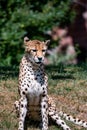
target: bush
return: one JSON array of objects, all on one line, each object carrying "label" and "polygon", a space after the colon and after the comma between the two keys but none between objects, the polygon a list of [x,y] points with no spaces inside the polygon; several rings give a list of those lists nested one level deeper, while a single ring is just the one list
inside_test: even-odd
[{"label": "bush", "polygon": [[40,40],[44,40],[45,39],[44,34],[45,31],[51,29],[52,27],[53,26],[58,25],[62,25],[64,26],[70,24],[73,20],[75,16],[75,12],[70,8],[70,4],[71,4],[70,0],[65,0],[59,1],[61,0],[56,0],[50,1],[52,0],[43,1],[45,0],[40,1],[36,0],[34,2],[31,0],[8,0],[9,1],[4,0],[2,1],[0,1],[0,17],[2,18],[0,22],[0,35],[1,33],[0,40],[0,65],[16,65],[18,64],[23,53],[23,37],[26,35],[28,35],[30,39],[34,39],[36,38]]}]

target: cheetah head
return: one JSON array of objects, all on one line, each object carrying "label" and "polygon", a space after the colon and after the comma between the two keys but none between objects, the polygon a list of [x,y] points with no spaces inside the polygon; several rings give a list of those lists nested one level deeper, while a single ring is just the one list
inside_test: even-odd
[{"label": "cheetah head", "polygon": [[39,64],[43,63],[44,62],[44,58],[47,50],[48,45],[50,41],[50,40],[45,41],[45,42],[37,40],[29,40],[29,38],[27,37],[24,38],[25,52],[27,52],[29,60],[34,63]]}]

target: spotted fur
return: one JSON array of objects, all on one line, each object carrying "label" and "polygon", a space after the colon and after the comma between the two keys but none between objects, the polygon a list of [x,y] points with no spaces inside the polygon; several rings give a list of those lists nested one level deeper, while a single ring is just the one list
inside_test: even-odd
[{"label": "spotted fur", "polygon": [[60,118],[61,116],[68,120],[69,120],[77,124],[87,128],[87,122],[84,122],[78,119],[73,118],[73,117],[66,114],[62,112],[57,113],[56,107],[51,97],[49,96],[48,95],[47,88],[48,84],[47,79],[48,79],[45,73],[43,64],[44,58],[47,48],[49,41],[43,42],[37,40],[33,40],[31,41],[26,37],[24,38],[25,50],[25,54],[22,59],[20,64],[19,81],[19,89],[20,97],[19,101],[16,101],[15,104],[17,114],[19,118],[19,123],[18,130],[24,130],[25,125],[24,127],[25,118],[27,115],[30,120],[32,120],[31,119],[40,121],[42,123],[41,127],[42,126],[41,130],[48,130],[48,119],[50,119],[51,118],[56,124],[61,126],[63,129],[64,130],[71,130],[61,118]]}]

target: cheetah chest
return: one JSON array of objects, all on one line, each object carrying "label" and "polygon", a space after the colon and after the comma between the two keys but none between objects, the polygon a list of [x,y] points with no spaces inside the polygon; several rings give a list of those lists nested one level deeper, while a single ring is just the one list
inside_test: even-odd
[{"label": "cheetah chest", "polygon": [[27,85],[28,95],[31,97],[38,97],[43,94],[43,93],[46,88],[45,77],[43,73],[42,74],[40,70],[39,72],[37,71],[35,72],[28,73],[27,77],[26,81],[27,79],[26,83],[27,81]]},{"label": "cheetah chest", "polygon": [[40,111],[41,103],[40,105],[42,95],[46,93],[47,89],[47,86],[44,74],[39,70],[34,72],[32,71],[28,71],[27,75],[26,73],[26,78],[24,79],[27,79],[23,82],[26,82],[27,86],[25,89],[26,91],[27,89],[26,96],[27,94],[28,103],[28,107],[29,109],[28,110],[31,118],[32,116],[34,119],[38,119],[39,116],[40,118]]}]

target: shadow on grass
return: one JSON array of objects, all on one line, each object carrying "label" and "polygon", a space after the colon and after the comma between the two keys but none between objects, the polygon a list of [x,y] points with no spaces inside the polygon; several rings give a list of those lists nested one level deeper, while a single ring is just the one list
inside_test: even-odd
[{"label": "shadow on grass", "polygon": [[25,120],[25,124],[24,127],[25,125],[24,130],[28,130],[28,128],[40,128],[40,121],[35,121],[31,119],[30,120],[27,116]]},{"label": "shadow on grass", "polygon": [[[73,79],[73,77],[71,73],[67,73],[67,72],[68,71],[64,70],[64,66],[63,65],[57,66],[59,65],[50,65],[45,67],[46,71],[50,77],[54,80],[55,78],[55,80],[60,79]],[[9,78],[14,78],[18,77],[19,69],[19,67],[17,66],[0,66],[0,81],[2,79],[3,80]]]},{"label": "shadow on grass", "polygon": [[[87,64],[85,63],[82,64],[76,65],[77,66],[72,65],[66,66],[62,64],[56,65],[49,65],[45,66],[46,71],[49,77],[53,79],[53,80],[62,79],[74,79],[73,74],[74,73],[76,72],[74,71],[78,69],[79,72],[79,70],[82,71],[87,71]],[[14,78],[18,77],[19,69],[19,67],[17,66],[0,66],[0,79]],[[70,71],[66,70],[67,67],[68,69],[69,67]],[[72,69],[73,67],[73,71]]]},{"label": "shadow on grass", "polygon": [[87,71],[87,62],[84,62],[77,65],[79,66],[77,67],[81,68],[82,71]]},{"label": "shadow on grass", "polygon": [[[36,128],[41,129],[42,128],[42,124],[41,121],[35,121],[31,119],[30,120],[27,116],[26,118],[25,123],[25,130],[28,130],[28,128]],[[61,126],[56,124],[55,120],[54,122],[50,117],[49,120],[49,127],[50,127],[54,125],[59,128],[61,129],[59,130],[62,130]]]},{"label": "shadow on grass", "polygon": [[46,70],[50,78],[54,80],[61,79],[75,79],[72,74],[73,74],[72,70],[71,72],[67,72],[69,71],[65,70],[65,67],[63,65],[59,66],[51,65],[50,66],[46,66]]},{"label": "shadow on grass", "polygon": [[18,77],[18,67],[6,66],[0,66],[0,80],[6,79],[9,78],[13,78]]},{"label": "shadow on grass", "polygon": [[61,79],[65,80],[64,79],[66,80],[67,79],[76,79],[71,75],[54,75],[56,76],[52,76],[50,77],[54,80]]}]

